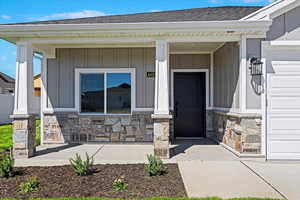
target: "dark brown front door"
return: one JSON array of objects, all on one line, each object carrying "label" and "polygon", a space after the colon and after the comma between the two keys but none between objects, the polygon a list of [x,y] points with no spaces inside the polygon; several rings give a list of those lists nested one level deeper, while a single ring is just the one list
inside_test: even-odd
[{"label": "dark brown front door", "polygon": [[205,115],[206,99],[206,95],[205,88],[206,90],[205,72],[175,72],[174,75],[174,127],[175,137],[206,137],[206,123]]}]

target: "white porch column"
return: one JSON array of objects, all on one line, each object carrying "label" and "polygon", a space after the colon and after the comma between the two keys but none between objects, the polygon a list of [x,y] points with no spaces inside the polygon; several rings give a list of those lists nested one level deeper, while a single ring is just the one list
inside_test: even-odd
[{"label": "white porch column", "polygon": [[33,78],[33,50],[31,44],[27,43],[17,43],[17,50],[16,69],[16,73],[15,94],[14,115],[26,115],[33,114],[34,109],[33,104],[34,91]]},{"label": "white porch column", "polygon": [[33,51],[31,43],[22,42],[23,43],[17,43],[16,75],[15,90],[15,99],[13,117],[13,139],[14,143],[13,150],[14,157],[19,158],[27,158],[33,156],[35,152],[35,120],[33,102],[34,93],[33,78]]},{"label": "white porch column", "polygon": [[154,114],[170,115],[169,114],[169,46],[167,42],[167,41],[162,40],[158,40],[157,42],[156,40],[156,59],[155,74],[156,72],[155,81],[155,105]]},{"label": "white porch column", "polygon": [[247,82],[247,39],[245,35],[243,35],[241,36],[240,45],[240,71],[239,75],[240,91],[239,103],[240,105],[240,111],[241,113],[245,113],[246,112],[246,108]]},{"label": "white porch column", "polygon": [[172,117],[169,112],[169,46],[167,41],[163,40],[157,40],[156,43],[156,51],[155,82],[155,101],[153,118],[154,122],[154,151],[155,155],[161,158],[169,158],[170,156],[169,144],[170,136],[169,138],[170,132],[170,120]]}]

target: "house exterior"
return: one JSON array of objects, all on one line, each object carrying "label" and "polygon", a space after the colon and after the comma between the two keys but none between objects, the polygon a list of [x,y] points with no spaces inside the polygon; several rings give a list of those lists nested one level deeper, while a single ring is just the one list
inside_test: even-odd
[{"label": "house exterior", "polygon": [[6,74],[5,74],[1,72],[0,73],[0,94],[12,94],[14,93],[15,85],[15,80],[11,77]]},{"label": "house exterior", "polygon": [[240,156],[255,156],[270,159],[300,159],[300,21],[300,0],[279,0],[265,7],[220,7],[109,16],[0,25],[0,37],[17,45],[17,72],[14,117],[14,153],[16,157],[29,157],[34,155],[34,115],[37,114],[32,105],[33,89],[32,52],[38,52],[43,55],[41,94],[42,116],[42,143],[129,142],[153,142],[155,154],[163,158],[169,158],[171,154],[169,146],[177,138],[193,139],[208,137],[216,140]]},{"label": "house exterior", "polygon": [[38,74],[34,76],[34,96],[36,97],[40,97],[41,95],[41,74]]}]

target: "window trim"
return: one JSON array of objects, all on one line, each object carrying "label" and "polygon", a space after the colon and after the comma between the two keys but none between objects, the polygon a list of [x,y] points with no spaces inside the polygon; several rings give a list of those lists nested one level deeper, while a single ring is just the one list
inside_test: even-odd
[{"label": "window trim", "polygon": [[[75,100],[75,108],[77,112],[81,115],[132,115],[132,113],[136,108],[136,84],[135,86],[136,80],[136,69],[134,68],[76,68],[75,71],[75,96],[74,94]],[[107,113],[107,87],[106,89],[107,83],[107,73],[130,73],[131,75],[131,112],[127,114]],[[80,75],[82,74],[104,74],[104,86],[105,90],[104,91],[104,113],[85,112],[81,112],[80,105],[81,100],[80,95]]]}]

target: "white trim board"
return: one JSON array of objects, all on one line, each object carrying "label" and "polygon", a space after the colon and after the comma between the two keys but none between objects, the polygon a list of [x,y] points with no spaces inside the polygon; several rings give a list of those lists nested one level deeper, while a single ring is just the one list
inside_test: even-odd
[{"label": "white trim board", "polygon": [[[75,110],[80,114],[84,114],[80,112],[80,94],[79,96],[80,88],[80,74],[96,74],[100,73],[104,74],[104,89],[105,87],[104,94],[104,113],[87,113],[90,115],[119,115],[117,114],[113,114],[107,113],[106,104],[106,87],[107,78],[106,77],[107,73],[130,73],[131,75],[131,114],[136,108],[136,69],[134,68],[76,68],[75,71],[75,84],[74,82],[75,88],[74,100],[75,104]],[[122,115],[124,114],[119,114]]]},{"label": "white trim board", "polygon": [[[210,86],[209,81],[209,69],[171,69],[171,107],[173,110],[174,106],[174,73],[177,72],[205,72],[205,76],[206,80],[205,79],[206,85],[206,109],[208,109],[210,108],[209,104],[210,100],[209,89]],[[205,67],[208,68],[210,67]]]}]

